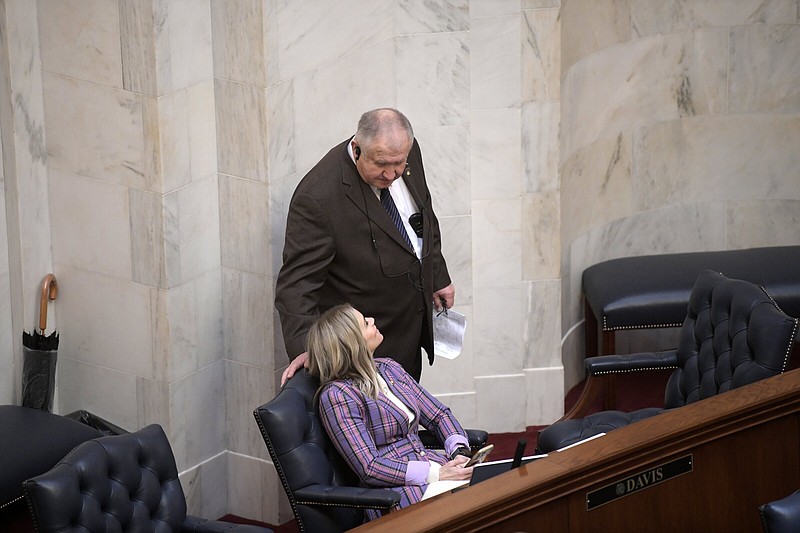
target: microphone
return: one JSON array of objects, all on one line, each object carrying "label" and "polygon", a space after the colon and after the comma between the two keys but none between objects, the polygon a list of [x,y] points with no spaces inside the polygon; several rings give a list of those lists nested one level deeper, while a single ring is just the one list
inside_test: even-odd
[{"label": "microphone", "polygon": [[423,235],[423,218],[420,212],[412,214],[409,218],[409,222],[417,237],[422,239]]},{"label": "microphone", "polygon": [[520,439],[517,444],[515,452],[514,457],[511,464],[511,469],[517,468],[521,466],[521,462],[526,444],[526,439]]}]

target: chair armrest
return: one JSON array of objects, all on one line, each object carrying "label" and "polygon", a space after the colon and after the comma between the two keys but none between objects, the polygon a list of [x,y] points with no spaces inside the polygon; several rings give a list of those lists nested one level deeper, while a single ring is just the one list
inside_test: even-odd
[{"label": "chair armrest", "polygon": [[565,414],[559,421],[585,417],[593,408],[597,400],[611,389],[608,383],[613,378],[615,373],[662,370],[672,368],[677,368],[677,349],[658,352],[650,352],[621,355],[611,355],[586,358],[584,363],[587,375],[586,381],[580,396],[570,411]]},{"label": "chair armrest", "polygon": [[400,493],[390,489],[372,489],[357,487],[334,486],[316,484],[294,490],[294,496],[298,504],[307,505],[342,505],[359,508],[370,509],[392,509],[399,504],[401,497]]},{"label": "chair armrest", "polygon": [[209,520],[187,515],[181,527],[181,533],[272,533],[273,529],[253,525],[237,524],[229,522]]},{"label": "chair armrest", "polygon": [[657,370],[672,368],[677,368],[677,350],[669,350],[667,351],[638,353],[632,354],[599,356],[586,358],[584,362],[585,368],[589,376],[618,372],[623,372]]},{"label": "chair armrest", "polygon": [[[483,430],[471,429],[465,429],[470,447],[473,452],[485,446],[488,439],[488,432]],[[418,434],[425,448],[430,449],[442,449],[443,445],[438,439],[435,434],[423,428],[419,428]]]},{"label": "chair armrest", "polygon": [[790,495],[779,500],[768,503],[759,507],[760,514],[764,531],[768,533],[781,533],[798,531],[798,527],[800,527],[800,490]]}]

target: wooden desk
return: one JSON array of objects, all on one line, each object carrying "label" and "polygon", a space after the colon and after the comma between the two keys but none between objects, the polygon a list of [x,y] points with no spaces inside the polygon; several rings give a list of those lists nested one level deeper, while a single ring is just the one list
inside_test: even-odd
[{"label": "wooden desk", "polygon": [[[725,531],[762,531],[757,506],[787,495],[800,487],[800,370],[795,370],[637,423],[578,446],[550,456],[468,488],[421,502],[356,529],[360,532],[492,531],[599,532]],[[619,485],[635,487],[641,489],[587,510],[587,496],[606,486],[614,496]],[[691,471],[667,479],[668,466],[690,456]]]}]

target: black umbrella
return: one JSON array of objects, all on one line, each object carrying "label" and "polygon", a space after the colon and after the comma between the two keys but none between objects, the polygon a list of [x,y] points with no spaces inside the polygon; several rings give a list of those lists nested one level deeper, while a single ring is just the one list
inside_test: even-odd
[{"label": "black umbrella", "polygon": [[56,300],[58,288],[56,277],[51,273],[43,279],[40,303],[39,331],[34,330],[32,334],[23,331],[23,344],[24,360],[23,364],[22,405],[28,407],[48,411],[52,410],[55,388],[55,379],[57,355],[57,351],[59,340],[58,334],[54,331],[49,335],[45,335],[47,316],[47,310],[48,300]]}]

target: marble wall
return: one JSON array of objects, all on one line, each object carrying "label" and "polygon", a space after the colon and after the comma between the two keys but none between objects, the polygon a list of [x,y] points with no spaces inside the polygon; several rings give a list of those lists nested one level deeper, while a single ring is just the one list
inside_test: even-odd
[{"label": "marble wall", "polygon": [[562,215],[561,227],[564,352],[567,386],[577,381],[581,373],[573,347],[582,344],[580,278],[583,268],[607,259],[643,254],[731,249],[800,243],[800,91],[796,82],[800,73],[800,1],[741,0],[725,3],[709,1],[604,0],[591,5],[572,0],[562,2],[562,110],[560,152]]}]

